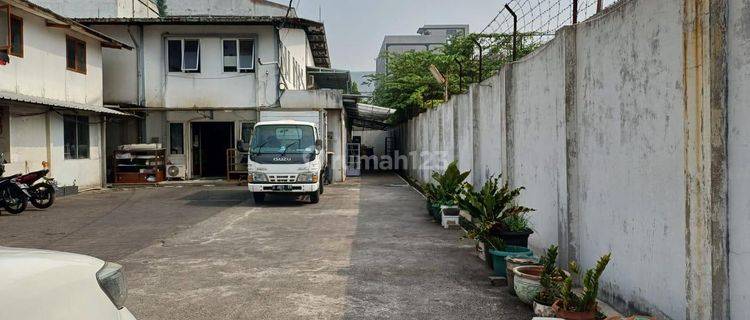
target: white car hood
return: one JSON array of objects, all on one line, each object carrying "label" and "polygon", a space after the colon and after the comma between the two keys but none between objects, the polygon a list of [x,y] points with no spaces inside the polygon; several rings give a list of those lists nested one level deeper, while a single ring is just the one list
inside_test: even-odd
[{"label": "white car hood", "polygon": [[7,297],[0,300],[0,319],[43,319],[47,320],[68,319],[118,319],[117,310],[100,287],[95,274],[105,265],[103,260],[83,255],[34,249],[23,249],[0,247],[0,297]]}]

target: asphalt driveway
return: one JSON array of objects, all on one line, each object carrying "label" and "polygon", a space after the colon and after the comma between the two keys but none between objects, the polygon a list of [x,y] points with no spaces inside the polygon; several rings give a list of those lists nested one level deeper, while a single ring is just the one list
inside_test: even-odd
[{"label": "asphalt driveway", "polygon": [[196,186],[145,188],[88,193],[60,199],[53,208],[43,211],[30,211],[18,216],[0,215],[0,244],[7,246],[41,248],[83,253],[122,263],[125,267],[130,291],[127,306],[140,319],[523,319],[531,319],[531,311],[503,288],[490,286],[487,276],[491,273],[472,253],[471,243],[459,241],[460,231],[444,230],[426,216],[422,197],[395,175],[386,174],[353,179],[346,183],[328,186],[319,204],[296,203],[285,197],[276,197],[262,206],[255,205],[243,187],[219,186],[212,187]]}]

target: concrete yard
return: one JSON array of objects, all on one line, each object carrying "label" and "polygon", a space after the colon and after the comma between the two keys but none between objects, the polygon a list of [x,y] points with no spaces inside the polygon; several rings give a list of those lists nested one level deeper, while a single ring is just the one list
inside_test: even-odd
[{"label": "concrete yard", "polygon": [[0,244],[7,246],[41,248],[83,253],[122,263],[125,267],[130,291],[127,307],[140,319],[451,319],[531,319],[530,309],[508,294],[505,287],[492,287],[487,279],[491,272],[472,253],[469,241],[458,241],[461,234],[458,230],[445,230],[428,218],[422,197],[395,175],[385,174],[353,179],[346,183],[328,186],[319,204],[295,203],[284,197],[276,197],[262,206],[255,205],[243,187],[227,186],[193,186],[126,189],[86,193],[61,199],[47,211],[30,210],[19,216],[0,215]]}]

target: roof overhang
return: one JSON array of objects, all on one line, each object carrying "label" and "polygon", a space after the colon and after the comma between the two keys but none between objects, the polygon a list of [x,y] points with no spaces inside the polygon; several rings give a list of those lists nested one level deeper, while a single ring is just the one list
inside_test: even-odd
[{"label": "roof overhang", "polygon": [[331,65],[324,24],[320,22],[294,17],[272,16],[215,16],[193,15],[191,16],[171,16],[148,18],[81,18],[75,20],[83,24],[90,25],[270,25],[279,28],[283,28],[302,29],[306,32],[315,64],[318,67],[329,68]]},{"label": "roof overhang", "polygon": [[71,109],[69,110],[84,111],[105,114],[123,116],[127,116],[130,114],[111,109],[105,106],[78,103],[46,98],[30,96],[16,93],[0,91],[0,101],[23,103],[35,105],[46,106],[56,108]]},{"label": "roof overhang", "polygon": [[344,105],[349,123],[353,126],[379,130],[384,130],[390,127],[388,121],[391,116],[397,110],[388,108],[361,103],[359,103],[360,96],[354,95],[345,95],[344,100]]},{"label": "roof overhang", "polygon": [[27,0],[3,0],[15,8],[20,8],[20,9],[45,19],[48,27],[63,28],[67,28],[95,39],[101,41],[102,46],[110,48],[125,49],[131,50],[131,47],[123,43],[100,32],[90,28],[72,19],[63,16],[56,13],[51,10],[35,4]]}]

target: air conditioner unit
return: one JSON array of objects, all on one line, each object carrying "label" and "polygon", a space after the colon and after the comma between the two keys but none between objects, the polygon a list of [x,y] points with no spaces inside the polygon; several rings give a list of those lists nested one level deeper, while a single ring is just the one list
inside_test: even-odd
[{"label": "air conditioner unit", "polygon": [[171,180],[176,179],[180,179],[185,180],[186,178],[186,166],[184,165],[167,165],[167,169],[166,176],[167,174],[167,179]]}]

